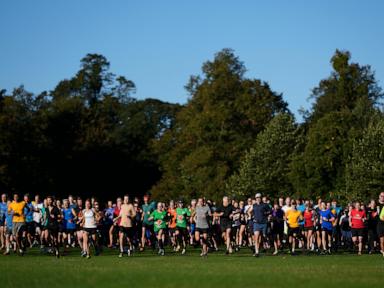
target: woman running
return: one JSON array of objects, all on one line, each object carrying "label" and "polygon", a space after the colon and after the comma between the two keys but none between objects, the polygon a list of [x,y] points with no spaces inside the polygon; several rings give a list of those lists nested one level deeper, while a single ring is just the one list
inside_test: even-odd
[{"label": "woman running", "polygon": [[83,229],[83,248],[84,252],[83,254],[88,260],[91,256],[90,255],[90,241],[92,240],[93,243],[96,251],[95,254],[97,256],[99,252],[98,247],[97,235],[96,231],[97,225],[97,221],[99,221],[99,216],[91,206],[91,200],[87,199],[85,202],[85,208],[82,212],[81,221],[81,225]]},{"label": "woman running", "polygon": [[159,202],[157,205],[157,209],[151,213],[149,217],[148,216],[148,221],[154,221],[154,231],[156,235],[158,241],[159,251],[159,255],[164,256],[165,253],[164,248],[165,233],[167,220],[167,213],[164,209],[163,203]]},{"label": "woman running", "polygon": [[352,240],[356,247],[357,245],[358,247],[358,255],[362,254],[363,241],[365,224],[366,218],[366,214],[365,212],[362,208],[361,210],[361,206],[360,202],[356,202],[355,205],[354,209],[351,211],[349,216],[350,220],[351,229],[352,235]]},{"label": "woman running", "polygon": [[313,250],[313,241],[314,221],[314,216],[315,218],[314,212],[312,209],[312,203],[311,205],[310,203],[305,206],[305,210],[303,214],[304,220],[304,234],[306,241],[306,247],[307,251]]}]

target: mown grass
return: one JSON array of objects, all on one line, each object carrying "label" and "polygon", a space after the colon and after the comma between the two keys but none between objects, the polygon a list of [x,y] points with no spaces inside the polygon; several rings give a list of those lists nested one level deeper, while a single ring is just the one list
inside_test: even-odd
[{"label": "mown grass", "polygon": [[384,287],[384,260],[382,256],[376,255],[367,255],[359,256],[348,254],[325,256],[288,255],[268,256],[257,258],[251,257],[250,250],[244,250],[239,253],[227,256],[220,252],[211,253],[208,258],[201,259],[198,250],[193,249],[183,256],[168,252],[165,257],[158,256],[151,251],[136,254],[131,257],[117,258],[117,251],[106,251],[100,256],[89,259],[81,258],[77,250],[72,250],[69,255],[57,259],[52,256],[40,254],[37,249],[32,249],[23,257],[15,255],[0,256],[0,287],[30,288],[37,287],[93,287],[152,287],[156,288],[163,287],[258,287],[315,287],[330,288],[330,285],[337,287]]}]

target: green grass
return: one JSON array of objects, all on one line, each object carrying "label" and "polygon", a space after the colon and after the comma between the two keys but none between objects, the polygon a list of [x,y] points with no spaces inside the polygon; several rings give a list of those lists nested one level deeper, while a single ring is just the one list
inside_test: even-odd
[{"label": "green grass", "polygon": [[315,287],[330,288],[330,285],[337,287],[384,287],[384,260],[382,256],[376,255],[368,255],[358,256],[349,254],[326,256],[296,256],[282,255],[274,257],[268,256],[252,258],[249,249],[233,255],[226,256],[221,252],[212,253],[207,259],[200,258],[198,250],[189,251],[186,256],[176,255],[170,252],[164,257],[158,256],[149,251],[129,257],[117,258],[117,251],[106,251],[102,256],[85,259],[80,257],[77,250],[73,250],[70,255],[57,259],[52,256],[42,255],[36,250],[31,250],[23,257],[14,255],[6,256],[0,256],[0,287],[26,287],[30,288],[37,287],[101,287],[105,288],[112,287],[195,287],[199,288],[209,287]]}]

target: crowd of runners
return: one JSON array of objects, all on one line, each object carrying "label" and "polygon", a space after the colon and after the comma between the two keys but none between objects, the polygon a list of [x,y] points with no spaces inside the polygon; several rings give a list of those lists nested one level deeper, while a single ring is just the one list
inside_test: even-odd
[{"label": "crowd of runners", "polygon": [[0,243],[4,256],[14,252],[23,255],[30,248],[35,246],[40,247],[41,251],[59,257],[68,253],[69,249],[78,249],[83,257],[89,258],[91,254],[98,255],[107,249],[115,249],[118,257],[130,256],[134,253],[139,253],[145,249],[152,249],[160,255],[165,255],[165,248],[169,246],[168,253],[186,254],[189,249],[201,247],[201,257],[225,247],[226,254],[235,253],[241,249],[249,249],[251,255],[258,257],[260,253],[274,255],[281,253],[288,253],[292,255],[312,253],[329,254],[341,251],[355,253],[381,253],[384,257],[384,192],[380,192],[378,200],[373,199],[368,203],[354,202],[343,207],[334,200],[328,202],[320,199],[316,201],[286,198],[279,198],[274,201],[258,193],[255,197],[240,201],[223,197],[222,202],[217,203],[201,198],[192,200],[188,203],[172,200],[167,203],[152,201],[148,195],[143,197],[143,202],[137,197],[130,199],[128,195],[102,205],[95,199],[86,199],[70,196],[62,200],[49,197],[42,199],[37,195],[32,199],[27,195],[21,196],[14,194],[12,199],[8,199],[6,194],[1,194],[0,209]]}]

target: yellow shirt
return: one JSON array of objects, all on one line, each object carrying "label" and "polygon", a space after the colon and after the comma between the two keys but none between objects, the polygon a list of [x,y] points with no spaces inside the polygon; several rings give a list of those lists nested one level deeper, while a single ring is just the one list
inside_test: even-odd
[{"label": "yellow shirt", "polygon": [[19,216],[13,215],[13,222],[25,222],[25,217],[24,212],[23,210],[25,206],[25,202],[23,201],[17,203],[14,201],[8,205],[8,213],[12,211],[13,211],[13,214],[19,214]]},{"label": "yellow shirt", "polygon": [[296,210],[291,209],[287,211],[286,215],[288,226],[291,228],[295,228],[299,227],[299,220],[301,217],[301,212],[297,210]]}]

